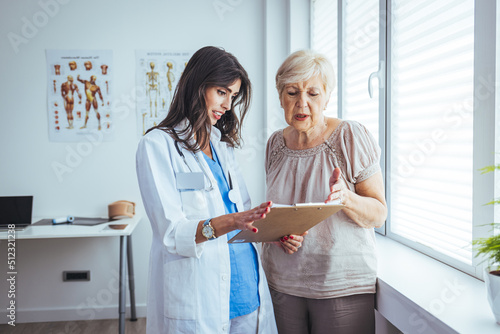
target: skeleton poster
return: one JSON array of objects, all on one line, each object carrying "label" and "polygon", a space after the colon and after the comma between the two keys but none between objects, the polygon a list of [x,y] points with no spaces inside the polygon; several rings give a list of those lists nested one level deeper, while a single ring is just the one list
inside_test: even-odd
[{"label": "skeleton poster", "polygon": [[192,52],[158,51],[150,51],[136,50],[136,81],[137,89],[136,104],[138,116],[138,131],[142,135],[150,128],[157,125],[166,117],[175,89],[176,85],[180,78],[187,63],[192,55]]},{"label": "skeleton poster", "polygon": [[107,141],[112,140],[113,127],[112,118],[112,88],[113,82],[112,77],[114,68],[112,62],[113,55],[111,50],[46,50],[47,64],[47,76],[48,82],[47,91],[49,139],[56,142],[78,142],[84,140],[100,140]]}]

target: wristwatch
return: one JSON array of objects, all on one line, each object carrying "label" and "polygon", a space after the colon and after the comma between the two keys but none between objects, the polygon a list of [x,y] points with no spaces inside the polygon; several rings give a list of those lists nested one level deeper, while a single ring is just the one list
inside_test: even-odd
[{"label": "wristwatch", "polygon": [[209,218],[203,223],[202,230],[202,235],[208,239],[206,240],[211,240],[216,238],[215,234],[215,230],[213,226],[211,224],[211,218]]}]

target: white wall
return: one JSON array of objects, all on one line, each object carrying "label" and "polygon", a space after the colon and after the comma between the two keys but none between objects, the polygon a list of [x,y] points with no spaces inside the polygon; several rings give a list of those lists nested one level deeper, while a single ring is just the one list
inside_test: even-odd
[{"label": "white wall", "polygon": [[[111,49],[114,53],[114,99],[135,100],[132,94],[135,84],[135,49],[195,50],[206,45],[221,46],[236,56],[249,73],[254,89],[252,107],[244,128],[245,149],[238,156],[247,180],[250,193],[255,204],[265,199],[263,162],[264,154],[266,111],[268,100],[275,98],[274,84],[265,82],[278,68],[268,68],[266,60],[274,52],[279,53],[278,63],[288,51],[278,44],[268,51],[266,46],[273,45],[268,32],[285,30],[288,1],[224,0],[191,0],[105,1],[89,0],[84,2],[63,0],[19,1],[0,0],[0,102],[0,196],[34,194],[34,216],[47,218],[70,214],[78,216],[107,216],[107,203],[122,199],[135,201],[143,218],[133,235],[136,294],[139,316],[144,316],[151,231],[143,210],[135,174],[135,153],[138,140],[135,107],[114,117],[115,141],[92,145],[92,151],[60,181],[51,166],[53,162],[65,163],[71,149],[76,150],[78,143],[55,143],[48,140],[46,100],[46,49]],[[17,241],[17,322],[69,320],[116,317],[118,297],[114,292],[110,301],[104,298],[115,284],[118,270],[118,238],[47,240]],[[48,21],[29,37],[22,30],[27,21],[43,18],[43,3],[52,5]],[[63,270],[91,270],[91,282],[62,283]],[[16,52],[8,38],[10,32],[27,39]],[[7,298],[5,280],[0,280],[0,306]],[[2,242],[0,255],[4,258],[6,243]],[[285,39],[284,35],[274,34],[272,38]],[[6,317],[1,314],[0,323],[6,323]],[[267,13],[270,2],[274,11]],[[2,269],[7,259],[0,259]]]}]

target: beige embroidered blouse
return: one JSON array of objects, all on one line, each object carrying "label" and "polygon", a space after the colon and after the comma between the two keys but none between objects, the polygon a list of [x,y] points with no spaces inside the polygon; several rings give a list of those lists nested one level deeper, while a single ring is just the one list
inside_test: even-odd
[{"label": "beige embroidered blouse", "polygon": [[[316,299],[329,298],[365,293],[375,293],[376,271],[375,237],[373,229],[362,228],[341,211],[309,230],[301,248],[293,255],[285,254],[281,248],[273,244],[263,244],[263,265],[270,287],[278,291],[292,295]],[[355,191],[355,184],[367,179],[379,171],[380,149],[372,136],[364,126],[354,121],[342,121],[324,143],[312,148],[301,150],[293,150],[286,147],[283,136],[283,130],[276,131],[268,140],[266,154],[267,199],[280,204],[287,204],[313,202],[324,202],[329,192],[329,179],[335,167],[341,167],[343,181],[351,191]]]}]

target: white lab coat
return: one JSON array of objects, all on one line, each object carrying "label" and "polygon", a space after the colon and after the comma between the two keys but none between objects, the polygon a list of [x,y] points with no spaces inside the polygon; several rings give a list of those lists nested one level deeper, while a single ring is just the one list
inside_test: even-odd
[{"label": "white lab coat", "polygon": [[[200,163],[212,181],[215,190],[178,191],[176,184],[176,174],[191,172],[174,146],[174,140],[165,132],[155,129],[143,137],[139,144],[136,158],[138,179],[144,205],[153,230],[153,238],[150,256],[147,319],[147,334],[174,333],[226,333],[229,327],[230,259],[226,235],[200,244],[195,244],[195,235],[199,221],[225,214],[225,208],[216,181],[203,157],[202,152],[197,153],[199,165],[192,153],[180,147],[192,172],[201,172]],[[220,131],[212,126],[211,140],[227,179],[230,170],[233,188],[238,195],[237,205],[238,211],[250,210],[250,200],[245,184],[234,157],[233,149],[220,140]],[[263,334],[277,333],[273,308],[266,278],[259,258],[259,286],[260,302],[258,332]],[[185,128],[186,123],[178,125],[177,130]]]}]

